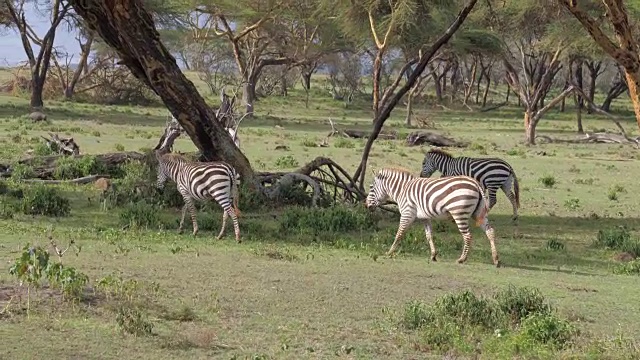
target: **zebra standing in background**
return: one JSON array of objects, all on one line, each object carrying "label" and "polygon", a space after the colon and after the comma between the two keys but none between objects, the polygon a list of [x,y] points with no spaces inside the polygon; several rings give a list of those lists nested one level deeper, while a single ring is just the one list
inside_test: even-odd
[{"label": "zebra standing in background", "polygon": [[236,242],[241,243],[238,219],[240,212],[238,208],[239,192],[238,188],[239,176],[232,166],[224,162],[211,162],[201,163],[189,162],[180,155],[166,153],[156,150],[156,157],[159,163],[158,169],[157,186],[161,190],[169,178],[176,182],[177,188],[184,200],[184,206],[178,231],[182,232],[183,225],[187,209],[189,209],[193,225],[193,235],[197,234],[198,228],[193,200],[201,200],[214,199],[223,209],[223,216],[222,227],[217,239],[221,238],[224,233],[228,216],[232,218]]},{"label": "zebra standing in background", "polygon": [[472,240],[472,235],[470,231],[470,219],[475,219],[478,226],[482,227],[490,242],[493,262],[496,266],[500,267],[497,251],[495,245],[495,233],[486,216],[489,211],[482,186],[473,178],[466,176],[460,176],[437,178],[424,178],[416,177],[405,170],[386,168],[378,171],[375,176],[366,200],[366,208],[373,209],[387,199],[397,203],[400,214],[400,221],[395,240],[386,255],[393,254],[408,227],[417,219],[425,220],[424,228],[431,252],[431,261],[436,261],[437,252],[433,242],[431,220],[451,215],[464,239],[464,245],[462,253],[457,262],[462,264],[466,261]]},{"label": "zebra standing in background", "polygon": [[442,177],[463,175],[471,177],[477,180],[487,190],[489,199],[489,210],[496,204],[497,189],[501,188],[511,202],[513,209],[513,213],[512,220],[515,222],[518,218],[518,213],[517,209],[520,207],[519,196],[519,187],[516,175],[512,167],[504,160],[497,158],[483,158],[455,157],[444,151],[439,149],[432,149],[425,154],[422,166],[422,170],[419,177],[429,177],[437,170],[442,173]]}]

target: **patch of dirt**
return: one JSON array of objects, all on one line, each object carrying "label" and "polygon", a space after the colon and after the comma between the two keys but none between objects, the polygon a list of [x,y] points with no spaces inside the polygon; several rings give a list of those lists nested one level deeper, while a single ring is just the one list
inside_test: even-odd
[{"label": "patch of dirt", "polygon": [[613,259],[616,261],[621,262],[628,262],[633,260],[637,258],[631,254],[626,252],[622,252],[615,255]]},{"label": "patch of dirt", "polygon": [[[28,295],[28,286],[21,286],[17,284],[0,284],[0,319],[6,317],[10,314],[22,313],[26,310]],[[43,286],[34,290],[33,287],[30,292],[31,307],[46,303],[48,307],[56,307],[64,305],[66,303],[61,290],[52,288],[48,286]],[[87,305],[96,305],[105,299],[103,295],[96,293],[92,288],[88,287],[85,289],[81,303]]]}]

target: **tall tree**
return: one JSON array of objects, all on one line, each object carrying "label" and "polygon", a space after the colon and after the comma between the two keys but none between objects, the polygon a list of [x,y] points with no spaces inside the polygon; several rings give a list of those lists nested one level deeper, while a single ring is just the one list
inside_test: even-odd
[{"label": "tall tree", "polygon": [[104,42],[117,51],[122,63],[128,67],[135,76],[156,92],[207,160],[224,160],[234,165],[247,184],[256,184],[257,180],[248,160],[234,144],[226,131],[217,120],[214,112],[206,103],[192,82],[188,80],[180,70],[175,59],[161,41],[152,16],[141,0],[113,0],[109,1],[93,0],[70,0],[75,12],[84,19],[88,27],[100,35]]},{"label": "tall tree", "polygon": [[634,32],[634,25],[628,14],[628,9],[623,0],[602,0],[604,16],[602,16],[613,29],[616,42],[608,35],[600,20],[594,18],[588,13],[584,3],[578,4],[578,0],[556,0],[563,6],[579,21],[596,43],[624,69],[627,84],[639,128],[640,126],[640,47],[637,36]]},{"label": "tall tree", "polygon": [[[30,104],[32,108],[39,109],[44,106],[43,97],[43,92],[53,50],[54,42],[57,28],[65,17],[69,9],[70,5],[59,0],[54,0],[53,3],[40,4],[36,1],[32,2],[25,0],[13,1],[15,0],[4,0],[4,3],[11,19],[12,24],[17,30],[28,59],[31,75],[31,95]],[[25,5],[29,4],[35,7],[41,6],[45,7],[50,14],[51,25],[43,37],[39,37],[27,22],[25,15]],[[34,52],[33,45],[39,46],[39,50],[37,54]]]}]

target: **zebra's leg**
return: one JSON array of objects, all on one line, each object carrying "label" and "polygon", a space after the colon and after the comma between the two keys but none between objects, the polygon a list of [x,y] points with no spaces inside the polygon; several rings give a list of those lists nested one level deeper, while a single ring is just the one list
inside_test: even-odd
[{"label": "zebra's leg", "polygon": [[512,221],[517,224],[518,217],[518,213],[516,203],[515,195],[513,191],[512,186],[511,179],[508,179],[501,187],[501,188],[511,203],[513,211]]},{"label": "zebra's leg", "polygon": [[431,222],[430,220],[426,220],[424,226],[425,230],[425,234],[429,244],[431,253],[431,260],[435,262],[436,261],[437,253],[434,242],[433,243],[432,229]]},{"label": "zebra's leg", "polygon": [[496,267],[500,267],[499,257],[497,251],[495,244],[495,233],[494,229],[489,223],[486,217],[485,217],[483,223],[479,225],[484,231],[486,235],[490,242],[492,256],[492,260],[494,264]]},{"label": "zebra's leg", "polygon": [[189,210],[193,226],[193,235],[195,236],[198,232],[198,227],[195,208],[193,201],[190,197],[185,197],[185,207],[183,210],[183,221],[184,219],[184,215],[186,211],[187,207]]},{"label": "zebra's leg", "polygon": [[497,188],[493,187],[487,188],[489,200],[489,209],[492,209],[495,205],[497,202]]},{"label": "zebra's leg", "polygon": [[462,218],[458,216],[461,216],[457,214],[452,216],[455,220],[460,233],[463,236],[464,244],[462,253],[460,257],[457,261],[457,263],[464,263],[467,259],[468,253],[470,249],[472,241],[472,235],[470,231],[469,224],[469,218]]},{"label": "zebra's leg", "polygon": [[221,239],[225,231],[228,214],[226,210],[223,210],[223,214],[221,230],[216,239],[218,240]]},{"label": "zebra's leg", "polygon": [[386,255],[391,256],[396,250],[400,242],[403,237],[406,230],[409,226],[414,220],[414,218],[412,217],[405,216],[401,215],[399,226],[393,243],[390,248],[386,254]]},{"label": "zebra's leg", "polygon": [[182,209],[181,219],[179,225],[178,229],[178,233],[182,233],[183,229],[184,220],[186,215],[187,208],[187,204],[186,201]]},{"label": "zebra's leg", "polygon": [[231,208],[230,208],[228,212],[228,213],[232,220],[234,229],[235,237],[237,243],[241,243],[239,225],[237,213]]}]

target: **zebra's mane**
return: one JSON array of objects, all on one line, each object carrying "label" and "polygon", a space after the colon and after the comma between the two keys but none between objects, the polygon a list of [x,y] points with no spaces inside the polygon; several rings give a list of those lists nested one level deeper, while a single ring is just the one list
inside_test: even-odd
[{"label": "zebra's mane", "polygon": [[434,149],[430,149],[427,153],[434,154],[438,154],[443,156],[452,158],[454,156],[447,152],[441,149],[437,148],[432,148]]}]

